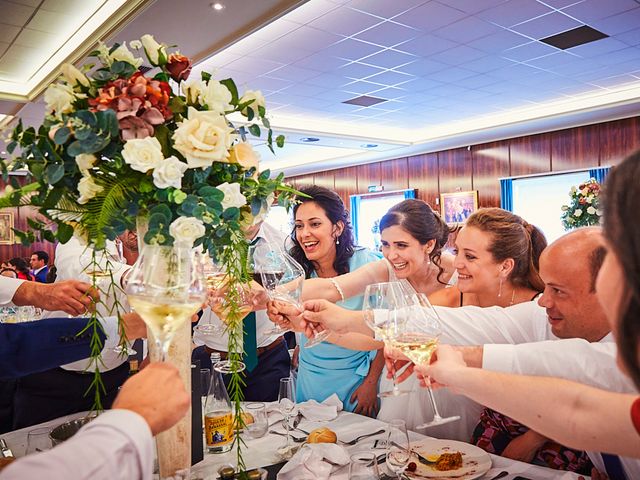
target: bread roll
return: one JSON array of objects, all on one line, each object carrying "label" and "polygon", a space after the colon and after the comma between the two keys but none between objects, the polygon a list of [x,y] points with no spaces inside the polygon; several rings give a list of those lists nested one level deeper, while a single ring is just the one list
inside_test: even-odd
[{"label": "bread roll", "polygon": [[4,469],[7,466],[11,463],[17,459],[14,457],[0,457],[0,470]]},{"label": "bread roll", "polygon": [[337,443],[337,437],[335,432],[326,427],[322,427],[314,430],[309,433],[307,441],[309,443]]}]

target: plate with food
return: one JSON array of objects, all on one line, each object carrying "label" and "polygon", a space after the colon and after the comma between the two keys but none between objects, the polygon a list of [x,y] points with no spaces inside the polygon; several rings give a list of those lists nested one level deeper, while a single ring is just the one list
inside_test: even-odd
[{"label": "plate with food", "polygon": [[405,473],[411,478],[431,478],[465,480],[470,480],[478,478],[485,474],[491,467],[491,460],[488,453],[476,446],[458,441],[426,438],[411,443],[411,461]]}]

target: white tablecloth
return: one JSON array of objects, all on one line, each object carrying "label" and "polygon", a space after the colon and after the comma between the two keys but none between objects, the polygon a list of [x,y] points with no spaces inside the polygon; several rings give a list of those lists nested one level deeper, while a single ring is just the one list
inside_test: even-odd
[{"label": "white tablecloth", "polygon": [[[538,480],[556,479],[567,480],[577,480],[578,475],[572,473],[559,471],[515,461],[491,454],[492,468],[480,480],[489,480],[502,471],[510,472],[504,480],[511,480],[517,476]],[[338,418],[329,422],[311,422],[303,420],[298,427],[308,432],[320,426],[326,426],[335,431],[339,439],[352,439],[361,434],[373,432],[386,427],[384,422],[348,412],[340,412]],[[252,439],[245,437],[246,447],[244,451],[244,458],[247,468],[254,468],[283,462],[276,452],[277,447],[284,444],[285,437],[269,433],[262,438]],[[205,459],[192,467],[192,479],[213,480],[218,478],[217,471],[220,466],[228,464],[236,465],[236,452],[233,450],[224,454],[205,454]],[[65,421],[83,416],[83,414],[77,414],[52,421],[7,433],[2,436],[16,457],[24,456],[26,448],[26,436],[28,431],[41,426],[54,427]],[[361,440],[355,446],[345,446],[351,452],[371,450],[376,439],[384,439],[386,434],[382,433],[376,436]],[[270,423],[276,422],[276,430],[281,430],[279,417],[270,414]],[[425,436],[415,432],[410,432],[411,440],[423,438]],[[377,454],[385,453],[383,448],[374,450]],[[299,431],[293,431],[295,436],[305,436]]]}]

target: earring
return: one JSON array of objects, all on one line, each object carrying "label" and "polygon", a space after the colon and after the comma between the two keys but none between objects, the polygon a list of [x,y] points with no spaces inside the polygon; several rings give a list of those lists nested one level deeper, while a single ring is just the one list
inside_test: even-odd
[{"label": "earring", "polygon": [[339,245],[340,244],[339,237],[338,238],[337,236],[335,241],[336,245]]},{"label": "earring", "polygon": [[503,280],[504,279],[500,278],[499,289],[498,295],[496,296],[501,297],[502,293]]}]

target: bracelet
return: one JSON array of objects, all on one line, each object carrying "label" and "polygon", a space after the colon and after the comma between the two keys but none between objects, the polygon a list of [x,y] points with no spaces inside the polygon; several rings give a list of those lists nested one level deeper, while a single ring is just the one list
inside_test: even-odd
[{"label": "bracelet", "polygon": [[343,300],[344,302],[345,298],[344,293],[342,289],[334,278],[329,278],[329,279],[339,294],[342,302]]}]

